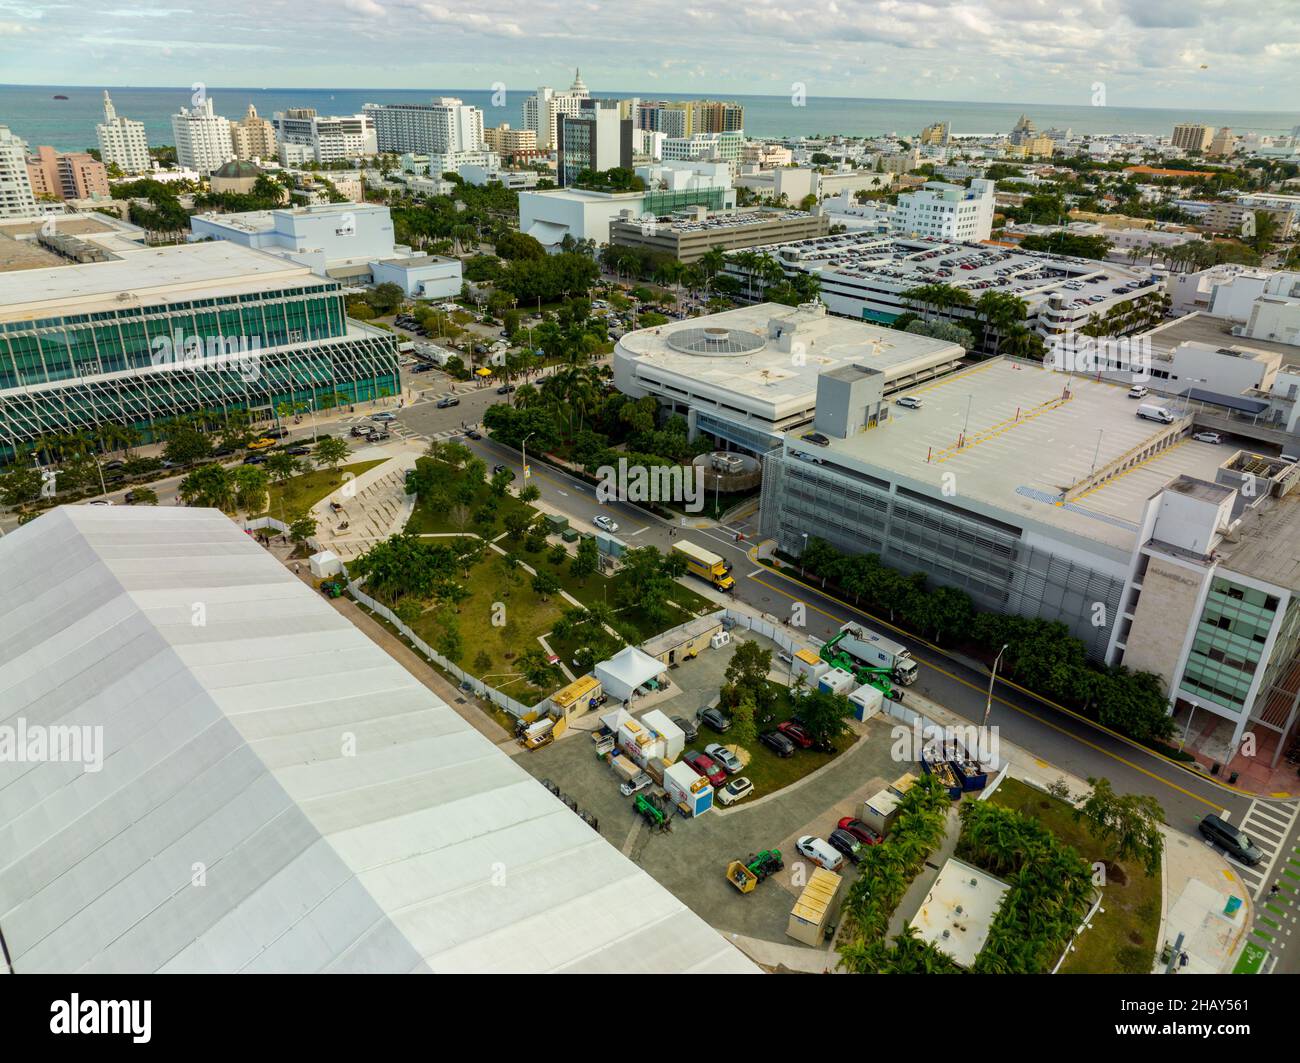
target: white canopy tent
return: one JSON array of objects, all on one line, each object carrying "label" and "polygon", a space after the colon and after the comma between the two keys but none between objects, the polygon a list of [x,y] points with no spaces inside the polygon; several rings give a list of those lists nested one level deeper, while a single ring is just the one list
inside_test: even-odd
[{"label": "white canopy tent", "polygon": [[628,646],[609,659],[596,665],[593,673],[601,682],[604,690],[613,699],[627,701],[636,689],[664,672],[665,668],[662,662],[635,647]]},{"label": "white canopy tent", "polygon": [[[0,920],[14,972],[757,972],[744,955],[578,816],[216,509],[62,506],[0,538],[0,726],[58,726],[90,732],[100,770],[60,761],[0,761]],[[484,871],[499,863],[512,869],[503,885]],[[196,890],[191,881],[201,862],[212,885]]]}]

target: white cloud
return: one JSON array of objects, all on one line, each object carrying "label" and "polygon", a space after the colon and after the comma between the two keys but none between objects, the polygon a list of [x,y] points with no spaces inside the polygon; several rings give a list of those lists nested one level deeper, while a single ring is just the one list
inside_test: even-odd
[{"label": "white cloud", "polygon": [[[1112,104],[1255,109],[1300,97],[1295,41],[1300,41],[1300,2],[1290,0],[1078,0],[748,0],[744,7],[702,6],[694,0],[643,0],[636,4],[564,0],[227,0],[203,18],[185,17],[177,0],[140,0],[129,7],[114,0],[100,8],[0,0],[0,24],[20,27],[0,34],[0,59],[8,81],[79,83],[95,79],[105,45],[135,34],[144,17],[156,26],[138,56],[127,50],[113,59],[115,76],[137,84],[187,84],[196,55],[219,54],[223,83],[407,88],[561,80],[577,64],[597,90],[632,92],[652,84],[662,91],[766,92],[773,82],[811,81],[823,71],[832,71],[838,95],[1067,102],[1085,98],[1091,82],[1105,75]],[[60,49],[38,53],[13,39],[33,24],[60,36]],[[266,69],[266,48],[278,48],[276,67]],[[158,55],[163,43],[174,51],[171,60]]]}]

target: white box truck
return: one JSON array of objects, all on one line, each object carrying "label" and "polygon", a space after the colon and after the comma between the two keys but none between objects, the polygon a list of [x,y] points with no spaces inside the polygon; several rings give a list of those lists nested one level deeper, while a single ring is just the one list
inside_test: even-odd
[{"label": "white box truck", "polygon": [[[842,667],[846,664],[862,666],[877,669],[889,669],[894,681],[902,685],[911,685],[917,678],[917,666],[908,649],[899,643],[860,625],[850,622],[842,626],[839,633],[824,646],[821,656],[832,664]],[[841,661],[843,656],[849,658],[848,662]]]}]

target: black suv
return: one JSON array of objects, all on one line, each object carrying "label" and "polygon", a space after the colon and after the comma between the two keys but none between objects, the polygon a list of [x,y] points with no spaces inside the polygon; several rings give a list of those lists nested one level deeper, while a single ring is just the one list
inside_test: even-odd
[{"label": "black suv", "polygon": [[759,741],[770,748],[777,755],[784,758],[792,756],[795,751],[795,744],[779,731],[767,731],[759,734]]},{"label": "black suv", "polygon": [[1248,866],[1255,866],[1262,860],[1263,854],[1242,830],[1214,815],[1207,815],[1198,823],[1198,831],[1212,843],[1222,848],[1231,856]]},{"label": "black suv", "polygon": [[802,434],[800,438],[805,441],[818,446],[829,446],[830,441],[828,437],[823,434],[815,432]]}]

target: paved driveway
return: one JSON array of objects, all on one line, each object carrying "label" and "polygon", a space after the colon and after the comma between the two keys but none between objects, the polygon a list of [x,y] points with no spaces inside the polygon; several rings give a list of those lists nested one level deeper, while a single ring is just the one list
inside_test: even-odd
[{"label": "paved driveway", "polygon": [[[802,869],[793,841],[805,832],[826,835],[839,817],[859,812],[862,801],[914,766],[897,764],[891,757],[889,721],[868,722],[858,743],[819,772],[773,795],[727,810],[716,809],[694,820],[673,817],[671,833],[649,829],[618,790],[618,777],[595,753],[589,734],[580,731],[517,759],[519,764],[538,778],[549,778],[599,820],[600,832],[718,930],[794,945],[785,933],[789,912],[804,880],[794,878]],[[754,892],[743,896],[724,880],[727,862],[773,846],[781,850],[786,860],[786,871],[760,884]],[[845,892],[854,872],[846,872]]]}]

